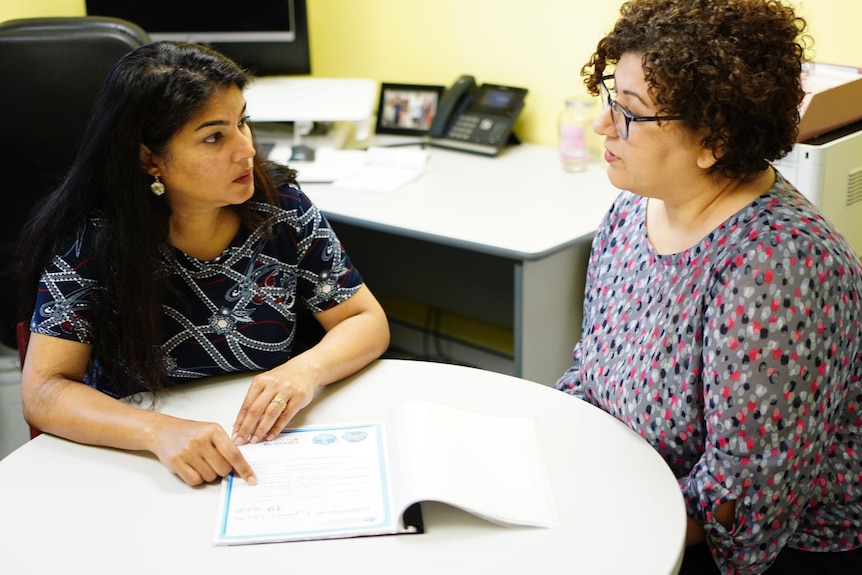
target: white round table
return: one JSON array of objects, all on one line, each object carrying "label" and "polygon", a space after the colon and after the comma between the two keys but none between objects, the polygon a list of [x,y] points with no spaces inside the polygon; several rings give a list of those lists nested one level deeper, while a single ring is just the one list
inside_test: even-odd
[{"label": "white round table", "polygon": [[[682,555],[686,521],[683,500],[674,476],[656,452],[636,434],[603,411],[549,387],[497,373],[459,366],[404,360],[380,360],[349,379],[326,387],[290,426],[383,418],[394,404],[414,399],[431,401],[482,414],[534,418],[549,475],[559,524],[553,528],[502,527],[441,503],[423,503],[425,534],[218,547],[213,544],[219,494],[218,483],[192,488],[173,475],[151,454],[80,445],[44,433],[0,461],[0,549],[4,571],[17,574],[74,573],[102,574],[207,573],[419,574],[432,573],[498,574],[559,573],[665,575],[677,572]],[[157,402],[156,410],[183,417],[217,422],[229,430],[250,378],[249,374],[213,379],[177,389]]]}]

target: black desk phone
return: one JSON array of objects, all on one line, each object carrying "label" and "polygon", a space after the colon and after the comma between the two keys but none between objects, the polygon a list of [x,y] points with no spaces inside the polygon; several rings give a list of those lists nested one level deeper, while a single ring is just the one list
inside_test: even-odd
[{"label": "black desk phone", "polygon": [[431,145],[494,156],[514,137],[512,130],[514,123],[523,107],[527,89],[489,84],[478,86],[472,76],[463,75],[444,94],[438,106],[429,131]]}]

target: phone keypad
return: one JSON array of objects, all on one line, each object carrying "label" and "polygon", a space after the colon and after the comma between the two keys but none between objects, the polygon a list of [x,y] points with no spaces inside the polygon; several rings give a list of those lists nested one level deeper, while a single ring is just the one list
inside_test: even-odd
[{"label": "phone keypad", "polygon": [[480,123],[480,118],[474,115],[464,114],[457,118],[457,120],[451,127],[448,134],[448,137],[461,140],[470,140]]},{"label": "phone keypad", "polygon": [[499,146],[507,136],[508,127],[508,123],[504,121],[499,121],[489,117],[472,114],[464,114],[457,118],[456,122],[452,125],[448,133],[448,137],[453,139],[472,142],[480,144],[489,144],[493,146]]}]

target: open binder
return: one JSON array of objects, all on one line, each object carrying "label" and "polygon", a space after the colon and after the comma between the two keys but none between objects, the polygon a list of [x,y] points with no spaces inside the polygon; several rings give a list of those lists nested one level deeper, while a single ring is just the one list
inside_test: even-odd
[{"label": "open binder", "polygon": [[421,501],[441,501],[498,524],[549,527],[556,523],[547,476],[533,420],[526,418],[506,418],[472,414],[429,402],[411,401],[395,406],[388,422],[302,427],[285,431],[274,441],[242,446],[243,453],[257,475],[259,485],[249,486],[233,475],[223,478],[215,539],[217,545],[229,545],[382,535],[424,533]]}]

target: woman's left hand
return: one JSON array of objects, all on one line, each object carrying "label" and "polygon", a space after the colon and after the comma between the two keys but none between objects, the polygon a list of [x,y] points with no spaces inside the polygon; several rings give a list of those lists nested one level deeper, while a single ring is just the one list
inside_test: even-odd
[{"label": "woman's left hand", "polygon": [[310,349],[293,357],[281,366],[255,376],[240,409],[233,427],[232,438],[236,444],[253,443],[274,439],[287,425],[299,411],[309,405],[313,399],[316,388],[342,379],[354,373],[380,356],[389,344],[388,322],[383,310],[368,288],[363,285],[349,299],[327,310],[315,313],[315,317],[326,332],[323,338]]},{"label": "woman's left hand", "polygon": [[314,377],[306,371],[299,371],[290,368],[290,361],[288,363],[272,370],[258,374],[253,379],[233,426],[232,439],[239,445],[249,442],[254,443],[275,438],[299,411],[312,401],[317,384]]}]

